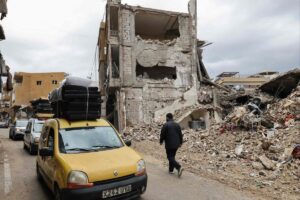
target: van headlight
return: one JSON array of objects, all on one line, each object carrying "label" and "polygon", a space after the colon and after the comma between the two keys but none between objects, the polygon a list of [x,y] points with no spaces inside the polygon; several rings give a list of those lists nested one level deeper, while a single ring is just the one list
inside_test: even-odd
[{"label": "van headlight", "polygon": [[145,174],[146,172],[146,165],[144,160],[142,159],[138,161],[137,164],[137,171],[136,176],[141,176]]},{"label": "van headlight", "polygon": [[88,181],[88,177],[87,177],[86,173],[85,173],[81,171],[72,171],[69,173],[68,180],[68,188],[74,189],[75,188],[79,188],[92,187],[93,185],[93,183],[89,183]]}]

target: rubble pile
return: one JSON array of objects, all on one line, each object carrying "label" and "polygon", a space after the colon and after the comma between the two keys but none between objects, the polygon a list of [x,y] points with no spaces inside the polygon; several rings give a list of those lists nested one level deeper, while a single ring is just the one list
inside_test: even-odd
[{"label": "rubble pile", "polygon": [[300,130],[300,82],[297,87],[288,97],[281,100],[269,106],[268,112],[276,122],[275,126],[278,128],[280,127],[285,128],[283,127],[295,126],[295,125],[299,127]]},{"label": "rubble pile", "polygon": [[[189,169],[194,172],[214,178],[222,182],[230,183],[235,186],[249,189],[255,191],[259,188],[265,193],[275,199],[293,199],[300,195],[300,124],[300,83],[286,98],[280,99],[261,93],[257,95],[249,95],[244,102],[237,103],[232,107],[232,111],[225,117],[223,123],[216,123],[214,119],[210,119],[210,124],[209,128],[205,130],[199,129],[195,130],[189,129],[183,129],[184,140],[184,144],[179,151],[179,160]],[[159,136],[163,121],[155,124],[127,128],[124,133],[125,139],[132,139],[142,145],[137,149],[144,153],[153,155],[160,159],[165,159],[164,151],[159,146]],[[200,108],[213,109],[212,105],[199,105],[191,107],[185,108],[174,113],[175,119],[180,119],[181,116],[189,110]]]},{"label": "rubble pile", "polygon": [[123,134],[126,140],[143,141],[145,140],[157,142],[158,140],[159,142],[160,130],[163,125],[162,123],[158,123],[154,125],[147,125],[136,127],[127,127]]},{"label": "rubble pile", "polygon": [[[279,199],[291,199],[285,195],[300,195],[300,171],[299,146],[295,146],[300,143],[300,135],[299,130],[295,127],[291,127],[287,129],[280,129],[273,131],[269,130],[262,126],[259,126],[256,132],[248,131],[232,131],[220,132],[221,125],[213,124],[209,130],[194,130],[190,129],[183,130],[184,140],[184,144],[179,151],[178,159],[188,169],[196,173],[216,179],[222,182],[231,183],[233,186],[240,187],[256,190],[259,188],[270,195]],[[143,153],[151,155],[166,162],[163,147],[159,146],[159,137],[162,124],[154,124],[151,126],[132,127],[126,130],[125,134],[127,139],[131,138],[141,145],[137,149]]]},{"label": "rubble pile", "polygon": [[[257,127],[261,125],[268,129],[275,128],[285,128],[296,125],[299,126],[300,116],[300,85],[298,85],[290,95],[283,99],[273,98],[266,94],[262,93],[258,96],[257,94],[237,96],[235,102],[230,101],[227,99],[227,108],[231,106],[228,106],[229,102],[232,106],[231,110],[225,118],[224,129],[229,128],[227,127],[235,128],[237,127],[241,129],[257,131]],[[226,103],[223,102],[224,106]],[[239,103],[243,105],[239,105]]]}]

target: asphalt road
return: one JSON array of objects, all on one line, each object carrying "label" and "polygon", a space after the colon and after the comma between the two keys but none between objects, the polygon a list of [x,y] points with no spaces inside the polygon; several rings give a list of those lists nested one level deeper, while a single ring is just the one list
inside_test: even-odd
[{"label": "asphalt road", "polygon": [[[247,200],[258,199],[253,196],[226,186],[218,182],[202,178],[187,172],[186,171],[180,179],[175,175],[169,175],[166,169],[161,166],[150,159],[146,157],[148,176],[149,178],[147,192],[142,196],[141,200],[227,200]],[[53,198],[51,192],[46,188],[44,184],[39,182],[36,177],[35,170],[35,156],[29,155],[27,151],[23,150],[23,141],[13,141],[8,139],[8,129],[0,129],[0,199],[9,200],[50,200]]]}]

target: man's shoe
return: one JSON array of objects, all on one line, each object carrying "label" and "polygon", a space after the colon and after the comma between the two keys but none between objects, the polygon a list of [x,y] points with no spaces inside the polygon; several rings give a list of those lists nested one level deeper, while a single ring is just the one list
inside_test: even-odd
[{"label": "man's shoe", "polygon": [[183,172],[183,168],[181,166],[180,169],[178,171],[178,177],[180,178],[181,177]]},{"label": "man's shoe", "polygon": [[174,171],[169,171],[169,174],[174,174]]}]

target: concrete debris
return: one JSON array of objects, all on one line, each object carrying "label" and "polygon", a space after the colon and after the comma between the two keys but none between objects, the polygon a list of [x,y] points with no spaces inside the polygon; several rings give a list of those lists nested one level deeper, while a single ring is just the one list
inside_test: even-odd
[{"label": "concrete debris", "polygon": [[300,69],[298,68],[285,73],[284,74],[279,76],[260,86],[260,90],[276,97],[283,98],[287,97],[292,91],[295,87],[296,88],[300,80]]},{"label": "concrete debris", "polygon": [[280,146],[272,145],[269,147],[269,151],[272,153],[278,153],[282,152],[282,148]]},{"label": "concrete debris", "polygon": [[259,159],[260,161],[266,169],[270,170],[274,170],[275,168],[275,164],[269,159],[264,155],[260,156]]},{"label": "concrete debris", "polygon": [[263,170],[264,168],[264,166],[259,162],[253,162],[252,165],[253,169],[259,170]]},{"label": "concrete debris", "polygon": [[241,155],[243,151],[243,147],[245,146],[241,145],[237,145],[235,149],[235,153],[238,157],[239,156]]},{"label": "concrete debris", "polygon": [[[300,116],[300,85],[298,84],[296,88],[286,98],[282,99],[276,99],[272,101],[269,100],[269,96],[265,96],[265,98],[261,98],[253,96],[247,95],[242,97],[236,97],[235,103],[231,100],[226,102],[232,106],[233,106],[232,110],[225,118],[225,123],[232,123],[236,127],[247,130],[257,131],[258,126],[263,126],[268,129],[267,137],[273,137],[275,129],[280,129],[287,128],[291,126],[299,126]],[[243,105],[235,106],[237,104],[241,104]],[[260,94],[260,96],[264,96],[264,94]]]},{"label": "concrete debris", "polygon": [[[199,99],[199,104],[178,109],[174,113],[175,118],[180,124],[183,130],[184,144],[179,151],[179,159],[186,167],[194,172],[236,185],[236,186],[245,185],[245,188],[255,189],[258,187],[269,194],[273,197],[279,199],[289,199],[287,195],[293,194],[297,195],[295,190],[289,186],[299,184],[300,164],[300,136],[300,84],[298,83],[297,87],[285,98],[275,98],[263,93],[247,94],[222,94],[223,90],[218,90],[219,101],[221,102],[219,108],[208,102],[211,97],[209,91],[206,98]],[[164,152],[160,149],[159,142],[160,130],[165,120],[161,120],[149,125],[129,126],[124,130],[124,137],[135,141],[142,146],[137,149],[142,152],[156,157],[160,159],[164,159]],[[201,128],[191,129],[187,122],[197,119],[203,119],[207,125],[205,129]],[[221,111],[223,115],[223,122],[217,123],[213,115],[214,111]],[[206,93],[202,91],[198,92],[202,94]]]},{"label": "concrete debris", "polygon": [[201,104],[208,104],[212,103],[213,99],[213,96],[211,88],[207,87],[201,87],[198,93],[198,102]]}]

